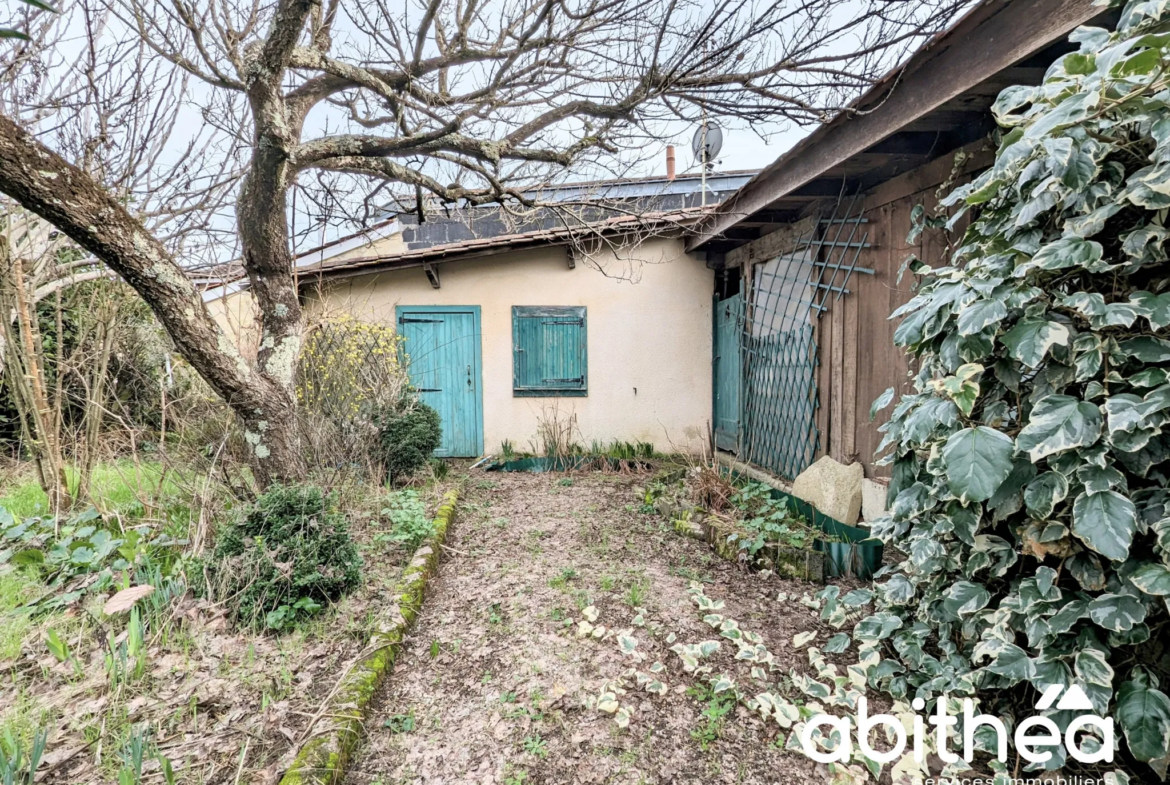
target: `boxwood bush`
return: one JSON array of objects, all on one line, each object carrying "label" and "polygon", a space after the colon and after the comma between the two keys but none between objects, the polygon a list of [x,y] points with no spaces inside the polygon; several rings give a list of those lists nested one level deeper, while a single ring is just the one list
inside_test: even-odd
[{"label": "boxwood bush", "polygon": [[236,520],[220,527],[212,556],[201,564],[207,580],[191,582],[210,588],[212,596],[226,604],[237,623],[258,629],[284,630],[320,611],[329,603],[339,599],[360,583],[361,558],[349,535],[345,516],[336,509],[334,498],[313,485],[272,486]]},{"label": "boxwood bush", "polygon": [[[1117,762],[1143,780],[1165,779],[1170,753],[1170,422],[1170,266],[1165,248],[1170,193],[1170,28],[1166,3],[1131,2],[1124,8],[1117,32],[1081,27],[1070,38],[1079,48],[1054,62],[1040,86],[1007,88],[992,109],[1004,132],[992,167],[942,200],[950,215],[915,214],[919,225],[952,228],[968,211],[974,217],[945,266],[933,269],[911,259],[921,288],[900,310],[895,340],[916,359],[913,392],[898,399],[879,451],[892,466],[891,515],[875,532],[906,555],[881,587],[879,612],[855,634],[887,658],[869,673],[870,681],[898,698],[981,695],[985,710],[1008,718],[1047,714],[1063,732],[1078,711],[1034,708],[1042,690],[1053,684],[1083,688],[1098,714],[1118,722]],[[1057,747],[1046,768],[1073,765]],[[890,389],[874,409],[893,402]]]},{"label": "boxwood bush", "polygon": [[435,409],[420,401],[413,395],[406,395],[395,405],[384,410],[379,418],[381,453],[380,457],[389,480],[410,475],[425,465],[432,454],[440,446],[441,434],[441,418]]}]

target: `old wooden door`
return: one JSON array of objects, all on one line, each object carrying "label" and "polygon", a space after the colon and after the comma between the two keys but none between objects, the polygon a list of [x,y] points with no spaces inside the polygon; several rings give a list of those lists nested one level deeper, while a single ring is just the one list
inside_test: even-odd
[{"label": "old wooden door", "polygon": [[404,341],[404,350],[408,359],[411,382],[419,392],[420,400],[438,410],[442,425],[441,446],[434,454],[439,457],[477,457],[483,450],[480,311],[478,306],[397,306],[398,330]]},{"label": "old wooden door", "polygon": [[741,341],[744,311],[742,295],[738,294],[715,303],[713,349],[713,408],[714,434],[717,448],[733,452],[739,451],[741,362]]}]

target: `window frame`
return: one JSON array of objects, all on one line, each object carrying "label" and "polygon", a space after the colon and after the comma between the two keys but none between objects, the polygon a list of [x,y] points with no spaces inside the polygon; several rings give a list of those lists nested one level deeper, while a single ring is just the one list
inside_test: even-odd
[{"label": "window frame", "polygon": [[[521,306],[513,305],[512,313],[513,397],[587,397],[589,381],[588,376],[588,323],[586,306]],[[523,318],[541,318],[576,318],[580,320],[580,353],[581,381],[579,387],[535,387],[522,385],[520,377],[520,348],[519,320]]]}]

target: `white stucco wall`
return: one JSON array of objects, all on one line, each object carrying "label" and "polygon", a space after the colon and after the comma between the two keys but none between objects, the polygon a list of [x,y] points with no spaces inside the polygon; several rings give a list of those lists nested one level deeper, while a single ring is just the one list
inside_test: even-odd
[{"label": "white stucco wall", "polygon": [[[441,288],[433,289],[423,271],[417,268],[335,280],[322,291],[327,310],[345,309],[360,318],[394,322],[395,305],[479,305],[481,309],[485,451],[496,452],[502,440],[509,440],[520,450],[529,450],[536,436],[539,419],[557,410],[562,418],[575,413],[580,441],[587,445],[594,440],[648,441],[662,451],[696,449],[705,437],[711,415],[711,342],[713,274],[700,259],[684,254],[681,240],[657,238],[622,252],[621,258],[605,251],[591,264],[579,260],[574,270],[568,267],[565,247],[550,247],[440,265]],[[588,397],[514,398],[512,386],[512,336],[511,309],[513,305],[583,306],[587,307]]]}]

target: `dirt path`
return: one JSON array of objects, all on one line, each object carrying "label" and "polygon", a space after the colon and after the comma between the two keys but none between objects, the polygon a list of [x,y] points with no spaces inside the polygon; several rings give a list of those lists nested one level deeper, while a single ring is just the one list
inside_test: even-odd
[{"label": "dirt path", "polygon": [[[633,487],[646,478],[599,475],[474,474],[442,566],[430,589],[424,611],[370,719],[367,739],[346,781],[355,785],[402,783],[804,783],[824,781],[809,760],[775,745],[780,728],[696,685],[669,644],[718,638],[687,594],[692,580],[700,580],[708,597],[726,602],[722,614],[761,636],[778,661],[790,667],[807,661],[791,642],[796,631],[826,629],[796,599],[817,587],[747,574],[713,555],[708,547],[675,534],[657,516],[640,513]],[[631,716],[625,730],[596,705],[604,686],[635,668],[648,674],[657,661],[664,694],[645,692],[631,677],[618,699]],[[621,652],[617,635],[578,637],[579,623],[590,605],[597,610],[596,624],[632,636],[645,660]],[[713,674],[735,667],[732,648],[724,645]],[[786,592],[792,599],[777,603],[778,592]]]}]

